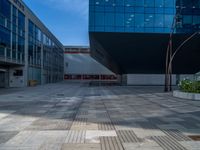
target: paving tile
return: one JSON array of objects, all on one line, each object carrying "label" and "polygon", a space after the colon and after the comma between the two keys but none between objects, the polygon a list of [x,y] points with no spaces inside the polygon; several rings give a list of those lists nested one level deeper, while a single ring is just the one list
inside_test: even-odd
[{"label": "paving tile", "polygon": [[180,142],[181,146],[182,145],[189,150],[199,150],[200,148],[200,141],[183,141],[185,142]]},{"label": "paving tile", "polygon": [[39,119],[35,121],[29,126],[25,129],[28,130],[68,130],[71,126],[72,121],[70,121],[62,119],[45,119],[47,118],[43,119],[44,118],[40,119]]},{"label": "paving tile", "polygon": [[87,124],[85,125],[72,125],[70,129],[71,130],[98,130],[98,123],[93,123],[87,122]]},{"label": "paving tile", "polygon": [[119,139],[116,137],[100,137],[101,149],[102,150],[124,150],[123,146]]},{"label": "paving tile", "polygon": [[86,125],[87,121],[87,118],[75,118],[75,120],[73,122],[72,126],[76,125],[74,126],[79,125],[81,126],[82,125]]},{"label": "paving tile", "polygon": [[157,143],[165,150],[187,150],[186,148],[176,141],[166,136],[153,136],[152,139]]},{"label": "paving tile", "polygon": [[18,134],[18,132],[14,131],[1,132],[0,130],[0,144],[5,143],[9,140],[13,138],[14,136]]},{"label": "paving tile", "polygon": [[101,144],[63,144],[61,150],[101,150],[100,145]]},{"label": "paving tile", "polygon": [[41,138],[39,139],[36,140],[38,141],[34,141],[37,143],[32,143],[32,140],[30,143],[30,140],[36,136],[38,132],[32,131],[23,131],[19,133],[15,136],[15,137],[8,141],[2,146],[5,147],[30,147],[32,146],[37,147],[41,146],[39,145],[42,144],[43,140],[42,142]]},{"label": "paving tile", "polygon": [[165,133],[163,132],[159,129],[148,129],[136,128],[135,127],[134,132],[137,136],[137,137],[142,138],[148,138],[152,136],[165,136]]},{"label": "paving tile", "polygon": [[103,137],[116,137],[117,136],[116,131],[112,130],[114,131],[102,131],[98,130],[94,131],[89,130],[87,131],[86,132],[86,143],[100,143],[100,139],[98,138]]},{"label": "paving tile", "polygon": [[98,129],[101,130],[115,130],[115,129],[112,123],[110,122],[102,122],[98,123]]},{"label": "paving tile", "polygon": [[175,140],[180,141],[190,141],[193,139],[191,139],[187,136],[182,133],[178,130],[174,129],[164,129],[166,130],[162,130],[166,135]]},{"label": "paving tile", "polygon": [[173,129],[182,130],[186,130],[186,128],[179,124],[175,123],[171,123],[171,124],[160,125],[156,125],[161,129]]},{"label": "paving tile", "polygon": [[67,132],[67,136],[65,142],[66,143],[84,143],[85,141],[86,131],[77,131],[71,130]]},{"label": "paving tile", "polygon": [[16,112],[14,111],[4,111],[0,110],[0,120],[5,117],[11,114],[12,113]]},{"label": "paving tile", "polygon": [[137,149],[142,150],[177,150],[181,149],[196,150],[199,148],[199,142],[190,140],[187,136],[192,135],[200,135],[200,102],[196,101],[195,102],[172,97],[172,93],[163,93],[162,87],[147,87],[105,86],[90,86],[86,83],[58,83],[30,88],[25,88],[8,94],[0,95],[0,150],[11,150],[15,149],[34,150],[42,149],[53,150],[65,149],[74,150],[87,150],[91,149],[98,150],[116,150],[120,149],[127,150]]},{"label": "paving tile", "polygon": [[122,143],[133,143],[142,142],[142,139],[138,138],[136,134],[135,135],[134,131],[130,130],[120,130],[116,131],[118,137]]},{"label": "paving tile", "polygon": [[185,120],[178,117],[164,117],[160,119],[163,120],[163,121],[172,123],[173,122],[183,121]]},{"label": "paving tile", "polygon": [[156,142],[150,140],[140,143],[123,143],[124,150],[163,150]]},{"label": "paving tile", "polygon": [[0,150],[37,150],[41,147],[37,146],[28,146],[30,147],[26,146],[13,146],[15,147],[9,146],[2,146],[1,145]]}]

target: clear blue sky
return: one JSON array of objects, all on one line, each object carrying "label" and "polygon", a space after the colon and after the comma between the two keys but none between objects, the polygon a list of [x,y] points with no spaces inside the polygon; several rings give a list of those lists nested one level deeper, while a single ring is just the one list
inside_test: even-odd
[{"label": "clear blue sky", "polygon": [[28,6],[37,16],[48,28],[64,45],[89,45],[88,38],[88,0],[23,0]]}]

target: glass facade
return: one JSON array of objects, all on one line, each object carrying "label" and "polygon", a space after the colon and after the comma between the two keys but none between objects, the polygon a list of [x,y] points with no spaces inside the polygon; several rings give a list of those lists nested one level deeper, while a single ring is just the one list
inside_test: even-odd
[{"label": "glass facade", "polygon": [[98,32],[138,32],[161,33],[170,33],[175,14],[177,16],[176,23],[177,28],[176,32],[191,32],[195,29],[200,29],[199,25],[200,19],[200,0],[190,0],[192,1],[184,0],[90,0],[89,3],[90,7],[89,8],[89,29],[92,33],[93,31]]},{"label": "glass facade", "polygon": [[199,31],[200,29],[200,0],[190,0],[189,2],[186,0],[177,0],[176,7],[177,18],[176,23],[176,28],[177,32],[192,32]]},{"label": "glass facade", "polygon": [[[38,84],[43,83],[50,83],[59,81],[63,80],[64,61],[64,57],[63,46],[46,28],[40,21],[34,22],[37,17],[27,8],[24,6],[23,2],[19,2],[6,0],[0,0],[0,65],[2,64],[6,66],[10,66],[10,68],[21,67],[21,70],[23,70],[23,67],[28,66],[27,73],[22,73],[23,75],[26,74],[28,75],[28,81],[32,80],[36,80]],[[29,15],[25,15],[27,11]],[[27,36],[29,38],[24,38]]]},{"label": "glass facade", "polygon": [[30,67],[29,68],[29,79],[33,80],[37,80],[40,84],[41,82],[41,68],[43,68],[44,75],[45,75],[44,79],[46,83],[56,82],[57,81],[62,80],[63,76],[63,67],[64,67],[63,63],[64,59],[62,46],[55,42],[51,39],[44,33],[30,20],[29,19],[28,28],[29,32],[28,37],[28,63]]},{"label": "glass facade", "polygon": [[10,59],[11,57],[11,4],[6,0],[1,0],[0,3],[0,58],[6,58]]},{"label": "glass facade", "polygon": [[16,62],[22,64],[24,64],[25,38],[25,18],[24,14],[19,11],[15,6],[11,5],[9,1],[5,0],[1,0],[0,3],[0,57],[6,59],[10,60],[8,61]]}]

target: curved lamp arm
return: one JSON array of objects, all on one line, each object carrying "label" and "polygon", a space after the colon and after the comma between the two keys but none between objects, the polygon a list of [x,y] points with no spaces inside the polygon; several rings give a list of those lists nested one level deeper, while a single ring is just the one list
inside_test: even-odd
[{"label": "curved lamp arm", "polygon": [[[184,41],[182,43],[175,51],[172,56],[169,63],[169,65],[170,67],[175,56],[182,47],[195,36],[199,34],[200,34],[200,31],[194,33]],[[170,69],[170,68],[169,66],[168,69],[168,73]]]}]

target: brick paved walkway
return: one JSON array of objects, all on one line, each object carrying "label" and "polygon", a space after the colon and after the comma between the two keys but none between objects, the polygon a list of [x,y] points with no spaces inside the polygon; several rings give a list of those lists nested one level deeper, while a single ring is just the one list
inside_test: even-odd
[{"label": "brick paved walkway", "polygon": [[193,135],[200,135],[200,101],[192,101],[175,98],[168,94],[162,92],[163,88],[161,87],[90,87],[85,84],[60,83],[18,90],[13,92],[0,95],[0,150],[91,150],[200,150],[200,141],[194,141],[188,136]]}]

